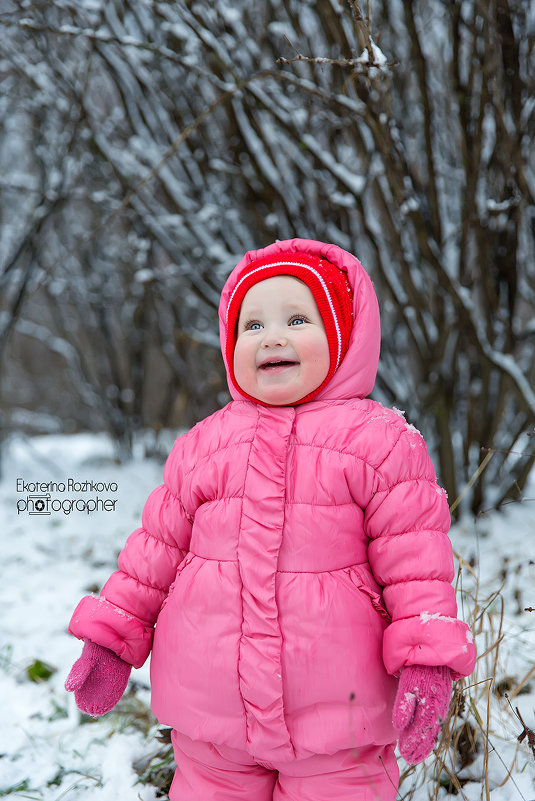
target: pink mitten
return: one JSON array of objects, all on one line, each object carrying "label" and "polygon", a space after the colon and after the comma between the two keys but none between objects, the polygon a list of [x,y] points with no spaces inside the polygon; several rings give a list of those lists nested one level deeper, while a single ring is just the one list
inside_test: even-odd
[{"label": "pink mitten", "polygon": [[416,764],[424,760],[431,752],[443,721],[448,711],[452,688],[452,677],[450,668],[446,666],[435,667],[415,665],[403,667],[401,674],[398,689],[393,709],[392,719],[394,727],[400,731],[399,749],[402,756],[409,764]]},{"label": "pink mitten", "polygon": [[132,666],[126,663],[112,651],[91,641],[86,639],[81,657],[75,662],[65,683],[66,690],[75,693],[76,704],[81,711],[94,717],[105,714],[115,706],[124,693],[130,674]]}]

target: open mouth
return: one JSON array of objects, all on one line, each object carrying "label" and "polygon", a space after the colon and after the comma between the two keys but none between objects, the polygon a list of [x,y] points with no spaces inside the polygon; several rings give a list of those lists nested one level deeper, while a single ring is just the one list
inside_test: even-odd
[{"label": "open mouth", "polygon": [[278,360],[276,361],[270,361],[260,365],[259,369],[266,371],[275,370],[281,368],[297,366],[299,362],[287,360]]}]

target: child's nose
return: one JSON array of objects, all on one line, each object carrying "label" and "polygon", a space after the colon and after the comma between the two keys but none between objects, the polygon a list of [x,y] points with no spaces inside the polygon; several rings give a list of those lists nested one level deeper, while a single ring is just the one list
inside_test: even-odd
[{"label": "child's nose", "polygon": [[264,329],[264,335],[262,345],[264,348],[273,347],[279,345],[287,345],[287,334],[285,328],[277,325],[272,326],[269,326]]}]

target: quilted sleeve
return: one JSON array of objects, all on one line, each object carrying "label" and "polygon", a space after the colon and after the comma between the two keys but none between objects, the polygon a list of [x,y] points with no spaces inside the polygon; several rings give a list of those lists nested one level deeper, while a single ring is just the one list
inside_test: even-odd
[{"label": "quilted sleeve", "polygon": [[368,550],[370,564],[376,580],[383,588],[383,599],[393,621],[384,633],[383,656],[387,671],[396,676],[404,665],[450,666],[455,679],[468,675],[473,671],[476,656],[472,633],[465,623],[457,619],[457,605],[453,586],[454,570],[452,547],[448,534],[450,519],[446,493],[437,485],[435,472],[423,438],[412,426],[406,425],[395,445],[377,471],[377,489],[365,511],[365,527],[370,540]]},{"label": "quilted sleeve", "polygon": [[100,597],[86,596],[79,603],[69,624],[69,632],[79,638],[87,638],[112,650],[124,660],[138,668],[145,662],[152,645],[153,627],[164,599],[175,576],[179,565],[187,553],[191,536],[192,520],[185,510],[179,496],[183,463],[183,438],[178,438],[164,468],[164,484],[155,489],[146,501],[142,515],[142,525],[131,534],[119,556],[117,571],[113,573],[101,591]]}]

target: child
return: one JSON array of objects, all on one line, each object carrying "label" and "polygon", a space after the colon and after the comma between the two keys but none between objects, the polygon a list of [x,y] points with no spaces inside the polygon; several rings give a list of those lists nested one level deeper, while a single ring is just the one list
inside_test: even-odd
[{"label": "child", "polygon": [[394,800],[399,776],[393,747],[399,735],[401,755],[414,764],[429,755],[449,704],[452,680],[472,673],[476,655],[470,629],[456,617],[448,506],[420,434],[399,415],[366,398],[373,388],[379,358],[380,328],[377,302],[371,281],[357,259],[334,245],[294,238],[245,255],[226,282],[220,303],[220,333],[232,402],[177,439],[164,469],[164,484],[152,493],[143,510],[142,527],[131,535],[101,596],[82,599],[68,629],[86,644],[66,683],[81,710],[96,716],[109,711],[122,696],[132,666],[141,667],[151,650],[152,710],[161,723],[171,726],[177,767],[169,798],[178,801],[259,801]]}]

